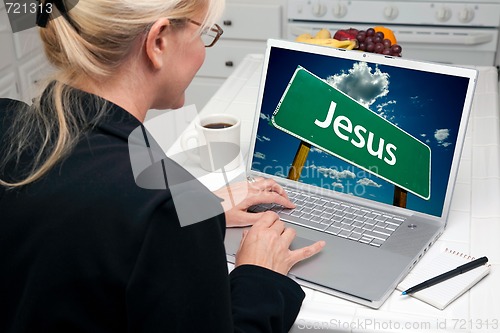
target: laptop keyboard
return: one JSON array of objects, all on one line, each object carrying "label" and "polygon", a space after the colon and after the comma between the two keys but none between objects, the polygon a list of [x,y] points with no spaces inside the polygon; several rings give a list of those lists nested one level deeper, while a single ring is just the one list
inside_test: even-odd
[{"label": "laptop keyboard", "polygon": [[291,223],[348,239],[371,245],[379,248],[404,221],[406,217],[376,211],[335,200],[327,197],[321,197],[297,191],[292,188],[283,186],[292,202],[297,206],[293,209],[287,209],[280,205],[272,204],[262,204],[251,207],[251,211],[256,212],[271,210],[280,214],[284,220]]}]

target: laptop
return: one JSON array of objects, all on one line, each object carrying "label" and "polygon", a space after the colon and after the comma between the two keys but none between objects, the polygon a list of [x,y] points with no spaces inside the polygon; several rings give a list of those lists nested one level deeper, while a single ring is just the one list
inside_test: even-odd
[{"label": "laptop", "polygon": [[[274,210],[298,234],[291,247],[298,248],[325,239],[326,245],[321,253],[294,266],[288,275],[301,285],[374,308],[379,308],[445,229],[469,116],[477,75],[474,69],[280,40],[269,40],[265,55],[246,173],[251,176],[272,178],[285,188],[290,198],[298,207],[292,210],[276,205],[252,206],[253,211]],[[225,240],[228,261],[233,262],[241,239],[242,228],[229,228]]]}]

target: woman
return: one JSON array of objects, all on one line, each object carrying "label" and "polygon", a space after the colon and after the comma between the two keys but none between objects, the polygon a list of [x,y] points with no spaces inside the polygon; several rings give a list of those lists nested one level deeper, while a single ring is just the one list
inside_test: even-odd
[{"label": "woman", "polygon": [[[304,295],[299,286],[285,276],[294,264],[321,251],[322,242],[294,251],[288,249],[294,235],[273,212],[250,215],[245,210],[257,202],[276,202],[288,207],[294,206],[274,181],[259,179],[251,188],[250,195],[234,209],[211,219],[185,227],[180,227],[170,190],[145,190],[135,185],[126,141],[130,133],[142,123],[148,109],[180,108],[184,103],[184,91],[203,62],[206,46],[211,46],[221,34],[220,28],[213,24],[223,10],[223,0],[81,0],[69,12],[61,0],[41,6],[54,8],[52,12],[42,11],[37,18],[47,57],[59,71],[32,107],[10,100],[0,100],[0,262],[3,272],[0,276],[0,332],[285,332],[293,324]],[[242,240],[235,269],[228,275],[223,242],[225,224],[230,225],[253,224]],[[220,205],[220,200],[206,189],[185,195],[199,206]],[[181,168],[167,160],[166,168]],[[182,170],[176,170],[187,179],[193,178]]]}]

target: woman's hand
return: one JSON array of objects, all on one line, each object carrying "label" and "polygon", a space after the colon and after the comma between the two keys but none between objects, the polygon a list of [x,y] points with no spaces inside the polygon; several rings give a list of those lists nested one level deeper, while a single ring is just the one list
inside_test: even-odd
[{"label": "woman's hand", "polygon": [[251,213],[247,211],[249,207],[257,204],[268,203],[273,203],[281,205],[287,208],[295,208],[295,205],[289,200],[285,191],[276,181],[260,177],[251,182],[239,182],[220,189],[214,192],[218,196],[224,199],[223,205],[226,217],[226,227],[239,227],[252,225],[263,216],[264,212],[258,213]]},{"label": "woman's hand", "polygon": [[259,219],[255,223],[249,230],[245,230],[236,257],[236,266],[248,264],[255,265],[270,269],[276,272],[286,275],[295,264],[320,252],[325,245],[325,241],[320,241],[306,247],[295,250],[289,250],[290,245],[296,234],[294,229],[287,228],[276,213],[267,211],[259,215]]}]

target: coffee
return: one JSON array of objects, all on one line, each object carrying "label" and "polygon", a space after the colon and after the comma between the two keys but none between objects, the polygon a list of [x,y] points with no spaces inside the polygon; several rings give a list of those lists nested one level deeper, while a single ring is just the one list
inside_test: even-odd
[{"label": "coffee", "polygon": [[[186,154],[193,160],[199,163],[202,169],[212,172],[225,172],[235,169],[242,164],[242,160],[240,142],[240,133],[241,123],[239,119],[229,114],[212,114],[199,118],[194,124],[195,129],[192,131],[188,131],[181,136],[181,146]],[[193,149],[193,145],[188,144],[192,139],[196,141],[196,145],[197,149]]]},{"label": "coffee", "polygon": [[209,129],[222,129],[227,128],[233,126],[233,124],[220,122],[218,123],[212,123],[204,125],[203,127]]}]

